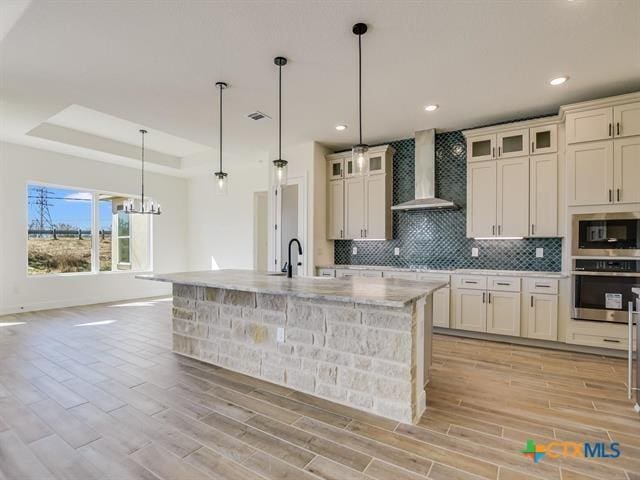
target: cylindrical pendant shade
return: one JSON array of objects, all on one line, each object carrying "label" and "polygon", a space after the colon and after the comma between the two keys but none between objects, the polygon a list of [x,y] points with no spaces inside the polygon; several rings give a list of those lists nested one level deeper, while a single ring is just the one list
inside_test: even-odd
[{"label": "cylindrical pendant shade", "polygon": [[352,156],[354,168],[355,175],[362,175],[366,174],[367,170],[367,156],[368,146],[363,144],[352,146]]},{"label": "cylindrical pendant shade", "polygon": [[288,161],[279,159],[281,160],[274,160],[272,168],[272,184],[275,186],[282,186],[287,184],[288,166]]},{"label": "cylindrical pendant shade", "polygon": [[224,196],[228,194],[228,174],[223,172],[215,172],[215,194]]}]

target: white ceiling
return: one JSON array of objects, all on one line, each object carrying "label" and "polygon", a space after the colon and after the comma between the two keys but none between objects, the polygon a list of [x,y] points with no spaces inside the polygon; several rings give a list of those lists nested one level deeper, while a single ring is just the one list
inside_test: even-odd
[{"label": "white ceiling", "polygon": [[[72,105],[122,120],[117,125],[144,126],[194,144],[217,148],[217,92],[213,83],[223,79],[232,87],[225,91],[225,160],[231,162],[256,161],[275,147],[277,138],[277,70],[272,57],[283,54],[291,61],[283,70],[283,142],[290,145],[314,139],[336,148],[349,146],[357,137],[357,41],[350,28],[357,21],[365,21],[371,28],[363,38],[364,140],[371,144],[412,136],[413,131],[428,128],[450,130],[556,111],[559,105],[586,99],[640,90],[640,0],[458,1],[243,1],[118,1],[52,2],[34,0],[0,43],[1,138],[22,143],[35,142],[25,134]],[[103,121],[86,128],[87,133],[127,142],[113,122]],[[255,122],[244,116],[257,109],[274,117],[273,121]],[[171,156],[181,152],[166,144],[154,146],[149,135],[149,147]],[[563,74],[572,77],[561,87],[550,87],[547,80]],[[422,109],[428,103],[440,104],[440,109],[430,114]],[[333,127],[340,122],[350,127],[339,133]],[[48,140],[38,139],[44,149]]]}]

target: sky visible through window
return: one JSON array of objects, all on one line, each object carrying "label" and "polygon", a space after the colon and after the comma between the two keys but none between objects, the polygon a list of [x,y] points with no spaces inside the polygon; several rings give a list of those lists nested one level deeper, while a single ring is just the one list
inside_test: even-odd
[{"label": "sky visible through window", "polygon": [[[28,197],[29,203],[28,208],[29,216],[28,220],[30,228],[39,228],[42,214],[44,223],[43,228],[48,230],[54,227],[58,229],[75,229],[90,230],[92,219],[92,196],[90,192],[64,188],[44,187],[40,185],[28,185]],[[110,200],[101,200],[99,204],[99,215],[100,229],[110,230],[112,219],[112,205]]]}]

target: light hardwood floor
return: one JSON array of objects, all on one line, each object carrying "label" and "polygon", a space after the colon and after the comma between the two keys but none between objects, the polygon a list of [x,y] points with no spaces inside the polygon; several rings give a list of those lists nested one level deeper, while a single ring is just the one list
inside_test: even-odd
[{"label": "light hardwood floor", "polygon": [[[399,424],[170,353],[170,300],[155,300],[64,309],[0,317],[0,480],[57,478],[75,480],[108,479],[305,479],[365,480],[526,479],[530,478],[640,480],[640,417],[633,413],[625,394],[625,361],[618,359],[440,336],[434,339],[433,380],[428,389],[428,410],[417,426]],[[546,443],[552,440],[621,442],[622,455],[616,459],[545,459],[535,465],[520,453],[527,438]]]}]

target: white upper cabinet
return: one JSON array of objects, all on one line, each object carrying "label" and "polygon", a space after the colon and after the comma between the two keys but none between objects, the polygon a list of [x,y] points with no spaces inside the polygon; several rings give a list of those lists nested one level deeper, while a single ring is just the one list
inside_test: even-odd
[{"label": "white upper cabinet", "polygon": [[613,189],[613,203],[640,203],[640,135],[634,137],[615,139],[613,143],[614,150],[613,163],[614,182]]},{"label": "white upper cabinet", "polygon": [[497,212],[496,207],[497,195],[497,168],[496,161],[472,163],[467,165],[467,237],[490,237],[496,235],[496,218]]},{"label": "white upper cabinet", "polygon": [[522,128],[524,129],[512,130],[498,133],[496,137],[497,139],[497,158],[505,158],[525,156],[529,154],[529,128]]},{"label": "white upper cabinet", "polygon": [[344,182],[344,197],[345,201],[344,218],[344,222],[345,238],[350,239],[355,239],[364,238],[364,224],[365,206],[364,183],[364,176],[347,178]]},{"label": "white upper cabinet", "polygon": [[541,155],[532,155],[530,158],[530,172],[529,176],[530,184],[530,194],[529,207],[530,217],[529,236],[534,237],[550,237],[558,235],[558,176],[557,155],[556,153]]},{"label": "white upper cabinet", "polygon": [[490,160],[496,158],[496,134],[491,134],[489,135],[481,135],[468,138],[467,143],[467,162]]},{"label": "white upper cabinet", "polygon": [[570,206],[609,204],[613,202],[613,142],[606,140],[605,141],[582,143],[569,145],[566,152],[567,170],[567,199]]},{"label": "white upper cabinet", "polygon": [[329,180],[339,180],[344,178],[344,157],[340,157],[336,158],[330,158],[327,164],[328,166],[328,171],[327,176]]},{"label": "white upper cabinet", "polygon": [[557,124],[551,124],[537,127],[533,127],[529,129],[530,154],[533,155],[545,154],[557,152]]},{"label": "white upper cabinet", "polygon": [[614,135],[616,137],[626,137],[640,135],[640,102],[636,102],[623,105],[613,106]]},{"label": "white upper cabinet", "polygon": [[613,137],[613,107],[605,107],[590,110],[567,113],[566,118],[566,139],[568,144],[592,141],[601,140]]},{"label": "white upper cabinet", "polygon": [[373,239],[383,239],[387,238],[387,225],[392,225],[387,220],[387,216],[391,212],[390,208],[386,208],[386,175],[369,175],[364,179],[365,197],[365,209],[364,238]]},{"label": "white upper cabinet", "polygon": [[497,237],[523,237],[528,235],[529,231],[529,157],[497,160]]},{"label": "white upper cabinet", "polygon": [[327,237],[330,239],[340,239],[344,238],[344,182],[340,181],[329,181],[328,200],[328,228]]},{"label": "white upper cabinet", "polygon": [[378,152],[372,152],[370,151],[367,156],[367,160],[368,164],[367,167],[367,171],[369,175],[381,174],[386,172],[385,163],[386,165],[384,152],[376,151]]}]

